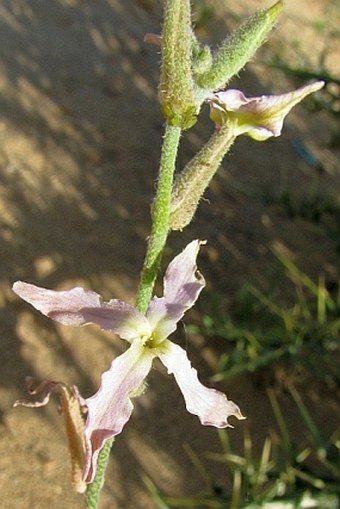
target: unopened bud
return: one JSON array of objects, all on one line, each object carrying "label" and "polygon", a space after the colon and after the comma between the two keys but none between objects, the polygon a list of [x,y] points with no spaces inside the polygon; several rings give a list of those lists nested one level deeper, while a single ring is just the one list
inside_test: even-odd
[{"label": "unopened bud", "polygon": [[194,83],[192,73],[192,38],[190,0],[167,0],[164,12],[164,20],[162,36],[162,65],[159,95],[163,113],[170,125],[179,126],[186,130],[195,123],[198,110],[196,103],[194,91]]},{"label": "unopened bud", "polygon": [[197,79],[197,85],[203,89],[212,92],[224,88],[229,80],[241,70],[247,62],[251,59],[258,48],[262,45],[270,31],[272,30],[283,7],[283,1],[279,0],[276,4],[266,10],[260,10],[244,22],[234,33],[227,37],[215,55],[210,69]]},{"label": "unopened bud", "polygon": [[216,131],[210,139],[186,166],[175,180],[171,197],[170,216],[170,228],[173,230],[181,230],[190,223],[194,215],[205,190],[218,169],[223,159],[236,137],[226,124],[222,128]]}]

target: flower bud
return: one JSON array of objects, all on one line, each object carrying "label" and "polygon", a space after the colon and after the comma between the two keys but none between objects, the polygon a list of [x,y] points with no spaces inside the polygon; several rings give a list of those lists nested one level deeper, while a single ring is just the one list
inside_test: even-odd
[{"label": "flower bud", "polygon": [[222,128],[218,130],[212,135],[210,139],[186,166],[175,180],[171,197],[170,216],[170,228],[173,230],[181,230],[190,223],[194,215],[205,190],[218,169],[223,159],[236,137],[230,130],[228,125],[225,124]]},{"label": "flower bud", "polygon": [[159,96],[163,113],[170,125],[179,126],[186,130],[195,123],[199,108],[197,108],[194,91],[194,83],[192,73],[192,37],[190,4],[190,0],[167,0],[164,12],[164,21],[162,35],[162,64]]},{"label": "flower bud", "polygon": [[247,62],[251,59],[258,48],[262,45],[270,31],[272,30],[283,7],[283,1],[279,0],[276,4],[266,10],[260,10],[244,22],[234,33],[227,37],[215,55],[210,69],[197,79],[197,85],[201,88],[212,92],[224,88],[229,80],[241,70]]}]

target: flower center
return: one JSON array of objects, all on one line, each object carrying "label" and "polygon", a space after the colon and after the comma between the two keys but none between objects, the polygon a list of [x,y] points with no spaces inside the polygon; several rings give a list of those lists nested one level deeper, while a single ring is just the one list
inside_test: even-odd
[{"label": "flower center", "polygon": [[146,336],[142,338],[143,342],[143,346],[146,348],[151,349],[155,348],[157,345],[157,341],[152,332],[151,335]]}]

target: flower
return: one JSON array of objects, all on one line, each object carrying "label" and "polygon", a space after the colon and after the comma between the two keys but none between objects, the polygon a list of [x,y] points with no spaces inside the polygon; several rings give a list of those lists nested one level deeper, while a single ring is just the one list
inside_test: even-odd
[{"label": "flower", "polygon": [[324,85],[324,81],[318,81],[300,88],[295,91],[279,95],[272,95],[248,98],[239,90],[232,89],[212,94],[208,97],[208,102],[210,106],[210,117],[215,123],[219,127],[227,122],[229,123],[234,136],[245,134],[254,139],[262,142],[272,136],[277,137],[281,134],[284,119],[291,109],[308,95],[321,89]]},{"label": "flower", "polygon": [[184,349],[167,339],[170,334],[176,330],[178,321],[182,318],[186,310],[193,306],[205,284],[203,276],[197,271],[196,260],[201,242],[195,239],[168,265],[164,279],[164,288],[163,297],[153,297],[144,316],[132,306],[120,300],[114,299],[104,303],[100,296],[92,291],[77,287],[67,291],[52,291],[19,281],[13,285],[13,289],[18,295],[45,315],[63,324],[78,326],[96,322],[102,329],[114,332],[130,343],[130,347],[121,355],[114,359],[109,370],[103,373],[99,390],[92,396],[85,400],[88,412],[85,428],[86,452],[84,479],[87,483],[92,482],[96,469],[98,454],[108,439],[119,434],[130,417],[133,407],[131,400],[132,394],[141,387],[152,366],[153,358],[158,357],[167,369],[168,373],[172,373],[185,399],[186,407],[189,412],[198,416],[202,424],[223,428],[229,426],[228,418],[233,415],[240,419],[244,418],[237,405],[231,401],[221,392],[207,388],[199,382],[196,370],[192,368],[190,362]]}]

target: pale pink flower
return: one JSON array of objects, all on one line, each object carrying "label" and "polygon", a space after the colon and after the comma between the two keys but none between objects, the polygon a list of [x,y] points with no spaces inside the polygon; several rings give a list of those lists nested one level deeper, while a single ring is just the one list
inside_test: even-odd
[{"label": "pale pink flower", "polygon": [[92,482],[96,469],[98,455],[106,440],[119,434],[130,417],[133,409],[131,398],[142,385],[151,368],[154,357],[158,357],[167,369],[168,373],[172,373],[185,399],[186,407],[189,412],[198,416],[202,424],[223,428],[229,426],[228,418],[233,415],[239,419],[243,418],[238,406],[219,391],[207,388],[199,382],[196,370],[192,368],[190,362],[184,349],[166,338],[176,330],[178,321],[182,318],[186,310],[193,306],[205,284],[204,278],[197,272],[196,260],[201,242],[194,240],[169,265],[165,274],[163,298],[154,296],[144,316],[132,306],[122,301],[114,299],[104,303],[100,296],[94,292],[77,287],[67,291],[53,291],[22,282],[16,282],[12,288],[18,295],[45,315],[63,324],[79,326],[94,322],[103,329],[113,332],[131,344],[126,352],[114,359],[109,370],[103,373],[100,387],[97,393],[85,400],[88,412],[85,428],[86,450],[86,461],[83,479],[87,482]]},{"label": "pale pink flower", "polygon": [[265,95],[258,97],[247,98],[240,90],[231,89],[226,91],[218,92],[210,95],[208,101],[210,108],[210,117],[215,123],[219,127],[227,122],[229,123],[231,131],[234,136],[245,134],[254,139],[262,142],[272,136],[276,137],[281,135],[284,119],[291,109],[308,95],[321,89],[324,85],[324,81],[319,81],[307,85],[289,93],[278,95]]}]

